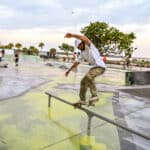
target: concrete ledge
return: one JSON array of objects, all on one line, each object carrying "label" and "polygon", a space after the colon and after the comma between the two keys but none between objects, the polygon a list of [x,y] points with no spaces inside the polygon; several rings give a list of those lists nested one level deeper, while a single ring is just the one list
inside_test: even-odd
[{"label": "concrete ledge", "polygon": [[127,85],[150,85],[150,71],[133,71],[135,72],[131,71],[133,72],[126,72],[125,79],[126,86]]}]

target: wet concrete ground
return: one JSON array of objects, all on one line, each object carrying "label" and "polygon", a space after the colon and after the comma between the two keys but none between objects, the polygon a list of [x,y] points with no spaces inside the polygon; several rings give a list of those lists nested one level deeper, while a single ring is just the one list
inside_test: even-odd
[{"label": "wet concrete ground", "polygon": [[[85,113],[53,99],[51,108],[48,108],[48,98],[45,94],[46,90],[58,96],[71,102],[78,100],[79,84],[84,73],[89,68],[85,65],[81,65],[79,72],[75,74],[73,71],[67,79],[64,75],[65,70],[59,68],[60,63],[52,62],[53,66],[46,66],[46,62],[39,61],[35,63],[32,58],[28,59],[33,63],[27,63],[28,57],[26,61],[22,61],[19,67],[15,68],[11,62],[8,68],[0,68],[0,137],[0,150],[35,150],[39,149],[58,150],[60,149],[65,150],[149,150],[150,145],[150,141],[126,131],[97,118],[92,118],[91,135],[87,137],[87,117]],[[150,104],[148,96],[144,97],[142,95],[147,95],[148,87],[139,95],[133,93],[129,88],[135,90],[131,87],[124,87],[124,71],[121,71],[112,69],[108,69],[104,75],[96,80],[99,93],[98,93],[100,100],[94,107],[87,108],[117,122],[136,131],[140,132],[150,137],[150,128],[149,124],[150,120]],[[135,93],[140,93],[141,89],[146,88],[142,86]],[[125,89],[122,91],[117,89]],[[70,64],[64,64],[68,66]],[[116,97],[116,91],[118,92]],[[90,96],[88,91],[88,97]]]}]

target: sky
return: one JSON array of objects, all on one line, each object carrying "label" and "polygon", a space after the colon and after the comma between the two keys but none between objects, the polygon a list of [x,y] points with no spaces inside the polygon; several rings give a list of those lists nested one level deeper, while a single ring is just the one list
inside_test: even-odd
[{"label": "sky", "polygon": [[150,36],[150,0],[86,0],[0,0],[0,44],[4,44],[20,42],[27,47],[31,45],[38,46],[39,42],[45,42],[45,50],[54,47],[56,48],[64,42],[69,44],[73,44],[74,39],[65,39],[64,37],[65,33],[69,32],[74,33],[80,33],[81,29],[82,28],[88,25],[92,22],[98,21],[107,23],[111,26],[117,27],[121,31],[127,33],[134,32],[137,38],[132,46],[137,47],[137,49],[132,56],[139,57],[145,57],[150,58],[150,46],[149,42]]}]

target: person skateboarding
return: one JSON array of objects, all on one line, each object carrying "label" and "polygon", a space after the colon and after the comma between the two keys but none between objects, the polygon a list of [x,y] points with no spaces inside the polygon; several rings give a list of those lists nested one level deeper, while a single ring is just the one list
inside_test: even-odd
[{"label": "person skateboarding", "polygon": [[75,103],[77,104],[85,105],[87,104],[86,97],[86,93],[88,88],[90,89],[91,97],[90,101],[93,102],[91,101],[95,102],[99,100],[98,95],[97,97],[97,92],[95,82],[95,78],[98,76],[103,74],[104,73],[106,69],[106,65],[103,60],[101,56],[99,51],[90,40],[86,36],[77,34],[70,33],[66,33],[65,37],[68,38],[76,38],[75,43],[75,47],[79,49],[81,52],[80,56],[77,62],[76,60],[71,67],[66,71],[65,76],[68,76],[71,70],[79,66],[78,65],[80,64],[81,60],[85,60],[89,63],[91,67],[89,70],[82,79],[80,83],[80,90],[79,94],[80,100]]}]

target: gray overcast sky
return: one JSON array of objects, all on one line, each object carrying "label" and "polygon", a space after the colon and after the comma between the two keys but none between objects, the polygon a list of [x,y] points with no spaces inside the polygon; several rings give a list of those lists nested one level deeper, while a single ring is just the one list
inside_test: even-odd
[{"label": "gray overcast sky", "polygon": [[80,29],[91,22],[98,21],[103,21],[108,23],[111,25],[116,27],[125,32],[135,32],[137,37],[135,44],[138,48],[138,52],[135,54],[141,56],[144,54],[146,57],[150,55],[149,52],[150,47],[149,43],[150,35],[150,0],[87,0],[26,0],[0,0],[0,39],[1,43],[14,42],[20,42],[26,45],[33,44],[33,45],[41,41],[50,46],[58,46],[62,42],[67,41],[63,37],[66,32],[80,32]]}]

